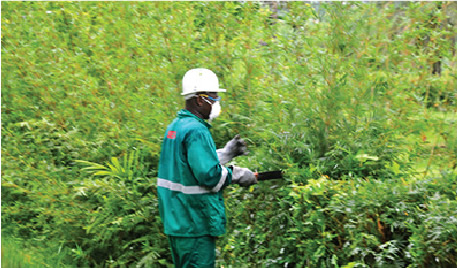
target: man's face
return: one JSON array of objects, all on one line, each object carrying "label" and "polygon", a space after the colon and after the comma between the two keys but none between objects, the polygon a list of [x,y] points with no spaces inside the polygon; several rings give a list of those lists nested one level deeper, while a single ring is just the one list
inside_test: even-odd
[{"label": "man's face", "polygon": [[215,102],[215,100],[219,99],[219,96],[217,92],[208,92],[210,93],[205,93],[199,94],[199,102],[203,105],[199,106],[201,107],[200,113],[204,116],[204,119],[209,119],[210,114],[212,109],[212,104],[216,103]]}]

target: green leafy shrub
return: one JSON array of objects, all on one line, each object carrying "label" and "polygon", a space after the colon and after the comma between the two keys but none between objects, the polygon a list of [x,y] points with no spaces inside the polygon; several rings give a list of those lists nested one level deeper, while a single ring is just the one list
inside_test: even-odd
[{"label": "green leafy shrub", "polygon": [[89,166],[83,169],[94,172],[94,178],[82,180],[75,188],[77,199],[88,204],[91,208],[82,227],[87,233],[78,244],[80,250],[79,255],[82,263],[96,264],[105,262],[109,265],[119,266],[135,263],[141,263],[147,267],[151,265],[164,264],[168,261],[167,239],[161,232],[161,222],[158,214],[157,199],[154,180],[141,176],[148,174],[143,161],[139,160],[136,152],[134,151],[124,157],[124,161],[120,162],[115,156],[107,166],[83,161],[78,161]]},{"label": "green leafy shrub", "polygon": [[215,71],[227,93],[222,95],[222,114],[211,129],[218,148],[238,133],[249,142],[251,154],[235,160],[236,164],[261,171],[280,169],[286,171],[286,180],[266,182],[247,190],[232,186],[226,191],[229,222],[228,234],[220,239],[218,263],[225,266],[242,267],[253,265],[272,267],[368,267],[405,266],[418,267],[455,265],[455,172],[457,150],[455,125],[456,69],[455,43],[455,2],[358,3],[245,2],[3,2],[2,11],[2,233],[25,243],[28,248],[44,249],[43,256],[54,256],[58,265],[103,267],[164,266],[171,263],[171,258],[158,216],[154,183],[164,129],[184,103],[179,97],[181,76],[190,68],[205,67]]},{"label": "green leafy shrub", "polygon": [[[260,185],[252,192],[234,188],[226,194],[231,215],[230,230],[222,244],[224,254],[220,261],[223,265],[243,266],[242,260],[266,266],[330,267],[346,265],[350,267],[384,267],[388,266],[411,267],[446,265],[455,265],[455,218],[453,214],[455,204],[456,174],[434,179],[432,183],[420,181],[410,181],[397,184],[390,180],[382,181],[370,179],[348,178],[344,180],[336,181],[324,177],[308,180],[307,184],[274,184]],[[436,192],[437,188],[448,189],[443,192]]]}]

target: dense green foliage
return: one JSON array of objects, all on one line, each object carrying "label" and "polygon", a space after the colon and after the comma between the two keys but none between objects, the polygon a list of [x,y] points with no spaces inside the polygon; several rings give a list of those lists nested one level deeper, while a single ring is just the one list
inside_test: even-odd
[{"label": "dense green foliage", "polygon": [[[457,140],[456,122],[457,72],[457,5],[451,2],[357,3],[326,3],[280,2],[279,6],[246,2],[2,2],[2,235],[10,252],[21,247],[32,248],[38,257],[23,261],[49,266],[150,267],[171,265],[171,257],[158,213],[155,184],[161,139],[166,126],[183,106],[180,83],[185,72],[191,68],[206,67],[217,73],[224,88],[221,117],[214,121],[212,135],[220,148],[238,132],[249,142],[250,155],[237,158],[236,164],[261,171],[284,169],[286,180],[265,182],[251,188],[229,187],[225,192],[229,222],[228,231],[218,242],[218,265],[225,267],[450,267],[457,265],[457,176],[456,172]],[[5,256],[1,256],[15,263],[18,257]]]}]

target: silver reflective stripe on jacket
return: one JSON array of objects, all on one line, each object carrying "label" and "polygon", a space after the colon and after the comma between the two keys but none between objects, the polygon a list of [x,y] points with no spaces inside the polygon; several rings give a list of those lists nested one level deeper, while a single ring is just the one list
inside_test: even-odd
[{"label": "silver reflective stripe on jacket", "polygon": [[222,168],[221,177],[217,185],[210,190],[213,192],[219,192],[224,184],[227,178],[228,173],[227,168],[223,167]]},{"label": "silver reflective stripe on jacket", "polygon": [[223,166],[221,177],[217,185],[214,187],[210,189],[206,187],[200,186],[185,186],[181,184],[172,182],[172,181],[160,178],[158,178],[157,182],[157,186],[166,188],[172,191],[180,192],[186,194],[198,194],[215,193],[220,191],[223,185],[224,185],[227,178],[228,170],[224,167]]}]

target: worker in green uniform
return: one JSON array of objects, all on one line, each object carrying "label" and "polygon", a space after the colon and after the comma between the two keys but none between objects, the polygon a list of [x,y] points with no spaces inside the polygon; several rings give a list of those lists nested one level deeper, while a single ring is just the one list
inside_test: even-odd
[{"label": "worker in green uniform", "polygon": [[219,88],[218,76],[208,69],[192,69],[187,72],[183,78],[182,83],[183,90],[182,94],[186,100],[186,108],[178,112],[177,118],[167,127],[164,137],[161,151],[157,184],[160,214],[164,225],[164,232],[168,236],[172,252],[173,261],[176,267],[195,267],[202,268],[215,266],[215,242],[217,237],[225,233],[226,221],[225,207],[222,191],[228,184],[238,184],[242,186],[247,186],[258,183],[255,174],[247,168],[223,166],[235,157],[247,153],[245,142],[238,135],[226,144],[224,148],[217,150],[210,132],[211,125],[204,120],[213,120],[221,112],[219,93],[227,90]]}]

